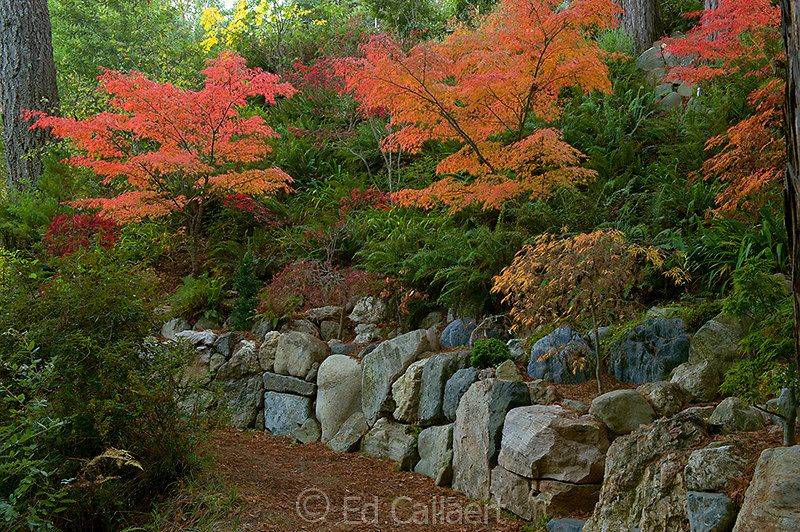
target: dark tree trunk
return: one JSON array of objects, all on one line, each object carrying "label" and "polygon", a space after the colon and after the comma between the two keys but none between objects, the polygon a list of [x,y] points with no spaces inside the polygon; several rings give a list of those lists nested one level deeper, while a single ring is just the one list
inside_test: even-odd
[{"label": "dark tree trunk", "polygon": [[54,112],[58,106],[58,98],[52,44],[51,27],[47,0],[0,0],[0,100],[2,113],[6,163],[9,187],[21,187],[36,183],[42,171],[40,154],[32,153],[46,142],[47,136],[43,131],[29,131],[29,123],[22,118],[21,113],[27,109]]},{"label": "dark tree trunk", "polygon": [[652,46],[654,42],[660,38],[661,24],[659,9],[658,0],[620,0],[619,4],[623,8],[622,25],[624,29],[633,39],[634,43],[635,53],[639,54]]},{"label": "dark tree trunk", "polygon": [[[785,119],[787,151],[787,163],[785,175],[785,220],[787,229],[792,271],[792,287],[794,307],[794,322],[793,331],[795,350],[794,370],[796,378],[800,369],[800,116],[798,116],[798,105],[800,101],[800,0],[781,0],[783,34],[788,67],[785,98]],[[797,400],[797,386],[796,381],[790,388],[790,399],[785,412],[786,418],[784,440],[785,445],[793,445],[795,440],[795,428]]]}]

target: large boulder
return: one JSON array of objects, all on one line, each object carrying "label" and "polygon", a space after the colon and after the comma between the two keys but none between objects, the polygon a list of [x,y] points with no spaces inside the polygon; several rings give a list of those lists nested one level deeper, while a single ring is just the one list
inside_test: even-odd
[{"label": "large boulder", "polygon": [[535,379],[543,379],[557,383],[566,383],[571,384],[584,382],[592,375],[587,364],[583,365],[585,369],[578,369],[580,360],[591,361],[593,357],[589,344],[581,336],[578,332],[568,327],[560,327],[536,342],[531,349],[527,370],[529,375]]},{"label": "large boulder", "polygon": [[488,499],[490,492],[490,481],[491,471],[496,462],[500,447],[500,436],[506,413],[513,408],[528,405],[530,400],[527,387],[521,382],[501,381],[491,378],[474,383],[462,397],[457,409],[453,438],[454,455],[453,460],[453,487],[475,499]]},{"label": "large boulder", "polygon": [[653,408],[643,395],[634,390],[623,389],[609,392],[595,398],[592,402],[590,408],[590,414],[598,419],[614,433],[618,435],[630,433],[641,425],[651,423],[656,417]]},{"label": "large boulder", "polygon": [[718,395],[721,380],[716,370],[710,365],[708,361],[703,361],[696,364],[686,362],[678,366],[673,372],[671,378],[671,382],[677,385],[691,398],[698,401],[709,401]]},{"label": "large boulder", "polygon": [[356,334],[354,341],[355,344],[363,344],[373,342],[379,340],[381,337],[381,333],[379,327],[375,324],[371,324],[357,324],[354,329]]},{"label": "large boulder", "polygon": [[290,331],[280,335],[277,343],[274,364],[274,372],[306,379],[316,364],[320,364],[326,357],[328,353],[327,345],[318,338],[310,334],[296,331]]},{"label": "large boulder", "polygon": [[221,381],[220,385],[221,393],[221,405],[231,426],[238,429],[252,428],[255,424],[262,402],[263,383],[260,376],[254,376],[242,379]]},{"label": "large boulder", "polygon": [[448,425],[430,427],[421,431],[418,440],[418,449],[420,460],[415,466],[414,471],[432,478],[437,486],[447,486],[452,480],[452,461],[453,455],[452,446],[453,424]]},{"label": "large boulder", "polygon": [[[470,354],[465,351],[457,353],[445,353],[433,355],[425,361],[419,395],[419,404],[418,415],[420,424],[428,426],[445,420],[444,405],[446,390],[446,384],[455,372],[466,365]],[[452,406],[452,413],[454,417],[457,404]]]},{"label": "large boulder", "polygon": [[420,393],[422,382],[423,370],[427,360],[423,359],[412,363],[408,368],[405,373],[392,384],[392,397],[396,406],[393,415],[394,419],[401,422],[408,423],[416,423],[418,420],[418,412],[420,400]]},{"label": "large boulder", "polygon": [[638,384],[668,379],[673,369],[688,360],[690,341],[683,319],[659,316],[650,318],[630,331],[626,336],[611,347],[609,355],[610,370],[618,380]]},{"label": "large boulder", "polygon": [[361,409],[361,365],[357,360],[345,355],[331,355],[322,362],[319,368],[317,378],[317,386],[316,415],[322,427],[322,441],[326,442],[334,436],[349,417]]},{"label": "large boulder", "polygon": [[759,411],[745,403],[740,399],[736,397],[730,397],[723,400],[714,410],[708,420],[709,425],[717,428],[724,433],[729,433],[751,431],[761,429],[765,425],[765,421]]},{"label": "large boulder", "polygon": [[420,355],[428,350],[428,341],[424,330],[417,330],[399,336],[381,343],[364,357],[362,364],[362,410],[369,423],[373,424],[381,414],[394,412],[395,407],[391,394],[391,386],[407,369],[410,364],[418,359]]},{"label": "large boulder", "polygon": [[414,427],[398,423],[381,417],[364,437],[362,443],[362,451],[367,454],[378,458],[389,459],[397,462],[400,470],[411,470],[418,460],[417,445],[417,440]]},{"label": "large boulder", "polygon": [[357,301],[353,308],[352,312],[350,313],[349,318],[354,324],[375,324],[380,323],[384,319],[386,311],[386,305],[381,299],[371,296],[367,296]]},{"label": "large boulder", "polygon": [[230,359],[220,366],[216,373],[216,380],[230,380],[242,378],[263,373],[259,362],[255,342],[248,340],[243,340],[237,344]]},{"label": "large boulder", "polygon": [[441,333],[440,338],[440,346],[445,349],[468,345],[470,340],[471,333],[476,329],[477,325],[474,319],[470,318],[459,318],[450,322]]},{"label": "large boulder", "polygon": [[266,333],[258,351],[258,361],[263,371],[273,371],[277,348],[278,343],[281,333],[277,331],[271,331]]},{"label": "large boulder", "polygon": [[316,391],[316,385],[305,380],[294,377],[287,376],[269,372],[265,372],[263,376],[264,386],[264,390],[285,393],[289,393],[306,396],[313,397]]},{"label": "large boulder", "polygon": [[557,405],[532,405],[513,409],[507,413],[502,432],[502,445],[497,462],[510,472],[532,479],[545,479],[580,484],[598,484],[602,481],[606,452],[610,444],[603,426],[590,416],[579,416]]},{"label": "large boulder", "polygon": [[448,379],[445,386],[442,407],[443,413],[446,419],[450,421],[454,421],[459,403],[462,397],[474,382],[478,381],[478,370],[473,367],[467,367],[458,370]]},{"label": "large boulder", "polygon": [[743,476],[747,463],[738,447],[733,444],[714,442],[707,446],[692,452],[684,470],[684,475],[687,489],[699,492],[721,492],[726,491],[737,477]]},{"label": "large boulder", "polygon": [[341,306],[326,306],[309,309],[305,314],[305,318],[313,322],[321,323],[321,322],[329,320],[338,321],[343,310]]},{"label": "large boulder", "polygon": [[636,391],[646,397],[658,415],[668,417],[676,414],[682,410],[689,400],[682,388],[675,383],[664,381],[657,381],[659,382],[646,383],[638,387]]},{"label": "large boulder", "polygon": [[752,479],[745,495],[743,503],[734,527],[734,532],[765,531],[800,531],[800,444],[792,447],[784,447],[767,449],[761,453]]},{"label": "large boulder", "polygon": [[694,532],[726,532],[730,531],[736,517],[736,505],[728,496],[722,493],[715,493],[688,491],[686,501],[686,508],[689,525],[689,529]]},{"label": "large boulder", "polygon": [[264,395],[264,428],[274,435],[291,435],[305,424],[308,420],[313,418],[313,399],[308,397],[270,391],[266,391]]},{"label": "large boulder", "polygon": [[689,413],[681,413],[671,418],[664,418],[613,441],[606,456],[605,473],[599,500],[590,519],[586,522],[586,530],[610,531],[615,530],[659,530],[663,531],[684,530],[689,527],[685,508],[686,490],[683,475],[687,452],[703,443],[709,436],[705,421]]},{"label": "large boulder", "polygon": [[334,436],[329,439],[327,443],[328,447],[334,451],[339,452],[351,452],[356,450],[360,441],[363,437],[370,429],[366,419],[359,409],[351,415],[341,426]]}]

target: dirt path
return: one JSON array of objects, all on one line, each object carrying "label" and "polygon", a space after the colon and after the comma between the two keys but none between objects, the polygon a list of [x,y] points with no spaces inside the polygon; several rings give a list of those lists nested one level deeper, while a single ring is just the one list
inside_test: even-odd
[{"label": "dirt path", "polygon": [[522,524],[506,514],[500,514],[450,489],[436,487],[430,479],[421,475],[397,471],[393,462],[375,459],[362,454],[341,454],[332,452],[323,444],[297,445],[284,438],[279,438],[256,432],[221,431],[215,435],[212,444],[216,455],[218,471],[224,481],[235,488],[243,506],[240,516],[240,525],[246,530],[448,530],[457,531],[502,530],[519,531]]}]

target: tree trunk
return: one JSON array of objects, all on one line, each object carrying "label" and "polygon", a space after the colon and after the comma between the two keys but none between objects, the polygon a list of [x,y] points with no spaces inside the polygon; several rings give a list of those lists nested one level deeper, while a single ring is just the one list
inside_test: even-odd
[{"label": "tree trunk", "polygon": [[623,9],[622,22],[623,29],[633,38],[635,53],[638,55],[652,46],[654,42],[660,38],[661,24],[658,1],[656,0],[620,0],[620,5]]},{"label": "tree trunk", "polygon": [[41,110],[51,113],[57,109],[58,103],[55,66],[53,56],[51,29],[47,0],[0,0],[0,100],[3,117],[5,152],[9,188],[35,184],[42,172],[41,155],[32,152],[44,145],[48,137],[44,131],[30,131],[29,123],[20,116],[23,110]]},{"label": "tree trunk", "polygon": [[781,0],[783,34],[788,67],[785,97],[785,119],[787,152],[787,164],[785,174],[785,221],[788,234],[791,267],[794,314],[793,334],[795,347],[794,380],[790,385],[793,389],[787,406],[784,445],[794,445],[795,437],[795,424],[797,401],[797,378],[800,371],[800,118],[797,107],[800,102],[800,0]]}]

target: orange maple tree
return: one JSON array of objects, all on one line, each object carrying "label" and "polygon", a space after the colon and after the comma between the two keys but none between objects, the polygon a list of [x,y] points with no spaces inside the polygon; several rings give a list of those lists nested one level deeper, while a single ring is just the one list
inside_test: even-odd
[{"label": "orange maple tree", "polygon": [[91,169],[113,192],[112,196],[83,199],[72,202],[74,207],[94,209],[120,223],[125,223],[177,213],[181,215],[191,241],[194,263],[195,243],[205,206],[212,197],[229,193],[268,194],[291,190],[291,177],[279,168],[265,166],[263,161],[272,152],[271,141],[279,136],[260,116],[242,112],[250,97],[259,97],[274,105],[278,97],[291,97],[296,91],[291,84],[281,82],[277,75],[247,67],[243,58],[233,53],[224,53],[209,63],[204,71],[205,83],[201,90],[185,90],[168,83],[156,83],[138,72],[124,73],[107,70],[99,76],[99,91],[107,93],[112,110],[81,120],[29,112],[34,128],[49,129],[56,137],[70,140],[79,153],[66,160],[69,165]]},{"label": "orange maple tree", "polygon": [[[562,140],[559,130],[544,126],[560,115],[559,97],[563,89],[575,86],[586,92],[594,90],[608,92],[612,89],[603,52],[592,37],[597,29],[615,27],[619,8],[610,0],[576,0],[564,6],[562,0],[505,0],[474,29],[460,28],[440,42],[423,42],[406,51],[387,35],[375,36],[362,47],[362,57],[344,61],[338,66],[346,81],[346,87],[360,102],[365,111],[380,108],[387,110],[394,131],[382,142],[382,150],[418,153],[426,141],[457,142],[462,149],[438,163],[437,173],[446,177],[421,190],[405,190],[394,194],[394,203],[428,208],[443,204],[456,211],[474,203],[485,209],[496,209],[505,201],[525,193],[543,197],[555,187],[590,179],[595,173],[580,166],[583,154]],[[469,174],[471,181],[454,178],[455,174]]]},{"label": "orange maple tree", "polygon": [[666,51],[677,56],[692,57],[691,64],[671,68],[667,78],[685,80],[696,83],[734,74],[759,78],[759,87],[748,96],[748,103],[755,110],[751,116],[730,127],[726,132],[707,140],[706,149],[714,154],[703,165],[702,174],[705,179],[719,179],[727,185],[716,197],[718,212],[732,212],[738,209],[752,210],[761,205],[765,196],[782,179],[785,157],[785,141],[781,131],[783,96],[783,80],[775,75],[775,60],[781,56],[780,9],[769,0],[720,0],[717,7],[692,14],[699,19],[697,25],[682,37],[665,39]]}]

